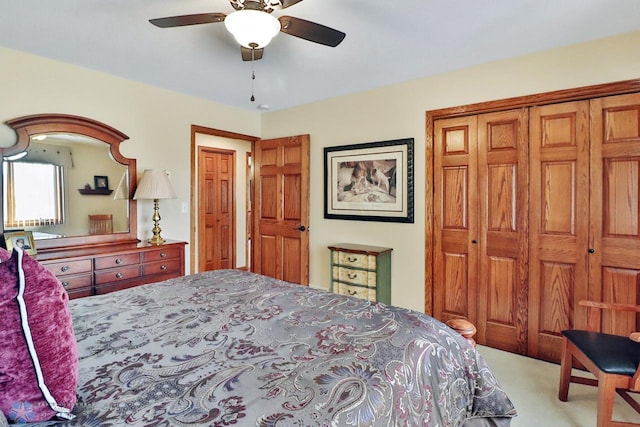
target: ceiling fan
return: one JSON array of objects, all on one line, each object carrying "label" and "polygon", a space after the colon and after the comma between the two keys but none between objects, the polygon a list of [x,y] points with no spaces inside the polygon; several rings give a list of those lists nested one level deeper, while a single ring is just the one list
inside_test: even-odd
[{"label": "ceiling fan", "polygon": [[165,28],[212,23],[224,22],[227,29],[232,34],[241,46],[242,60],[249,61],[262,59],[264,48],[279,31],[284,33],[326,46],[335,47],[342,42],[346,35],[345,33],[323,25],[291,16],[282,16],[276,19],[271,13],[277,9],[285,9],[303,0],[229,0],[235,11],[227,15],[223,13],[205,13],[150,19],[149,22],[158,27]]}]

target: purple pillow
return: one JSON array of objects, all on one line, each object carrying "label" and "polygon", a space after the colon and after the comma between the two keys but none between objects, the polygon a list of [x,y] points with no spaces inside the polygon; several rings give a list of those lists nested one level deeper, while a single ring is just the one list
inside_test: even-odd
[{"label": "purple pillow", "polygon": [[72,418],[71,411],[76,402],[76,389],[78,378],[78,357],[71,316],[68,305],[68,295],[56,277],[43,266],[20,249],[14,249],[12,253],[0,248],[0,311],[2,318],[0,325],[0,408],[10,422],[35,422],[58,418],[67,419]]}]

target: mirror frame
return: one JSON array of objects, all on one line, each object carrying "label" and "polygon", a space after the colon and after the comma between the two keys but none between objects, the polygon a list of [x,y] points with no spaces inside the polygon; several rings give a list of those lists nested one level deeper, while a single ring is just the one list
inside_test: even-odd
[{"label": "mirror frame", "polygon": [[[63,114],[38,114],[20,117],[6,121],[5,124],[12,128],[17,134],[17,141],[15,145],[8,147],[0,147],[0,165],[2,164],[4,157],[20,153],[27,148],[33,135],[45,133],[70,133],[83,135],[91,137],[110,145],[110,152],[114,160],[128,167],[129,209],[129,231],[104,235],[88,235],[72,236],[38,240],[36,244],[38,252],[104,244],[138,242],[137,235],[137,202],[133,198],[137,180],[136,159],[124,157],[120,152],[120,143],[128,139],[127,135],[105,124],[92,119],[79,116]],[[0,234],[4,234],[4,212],[0,209]],[[3,200],[3,174],[0,172],[0,200]]]}]

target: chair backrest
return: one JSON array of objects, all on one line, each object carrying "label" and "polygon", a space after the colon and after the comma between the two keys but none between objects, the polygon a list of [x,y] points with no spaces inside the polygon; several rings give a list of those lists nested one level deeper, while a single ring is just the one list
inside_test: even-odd
[{"label": "chair backrest", "polygon": [[113,233],[113,222],[111,214],[96,214],[94,215],[89,215],[89,234],[109,234]]}]

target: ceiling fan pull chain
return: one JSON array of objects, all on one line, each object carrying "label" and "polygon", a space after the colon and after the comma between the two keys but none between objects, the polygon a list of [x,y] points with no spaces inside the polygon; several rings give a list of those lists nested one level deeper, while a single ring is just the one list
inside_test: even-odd
[{"label": "ceiling fan pull chain", "polygon": [[249,46],[251,46],[252,57],[251,61],[252,67],[252,74],[251,95],[251,99],[250,97],[251,102],[255,102],[254,90],[255,74],[255,67],[254,69],[255,61],[255,47],[258,46],[254,43],[253,43]]}]

